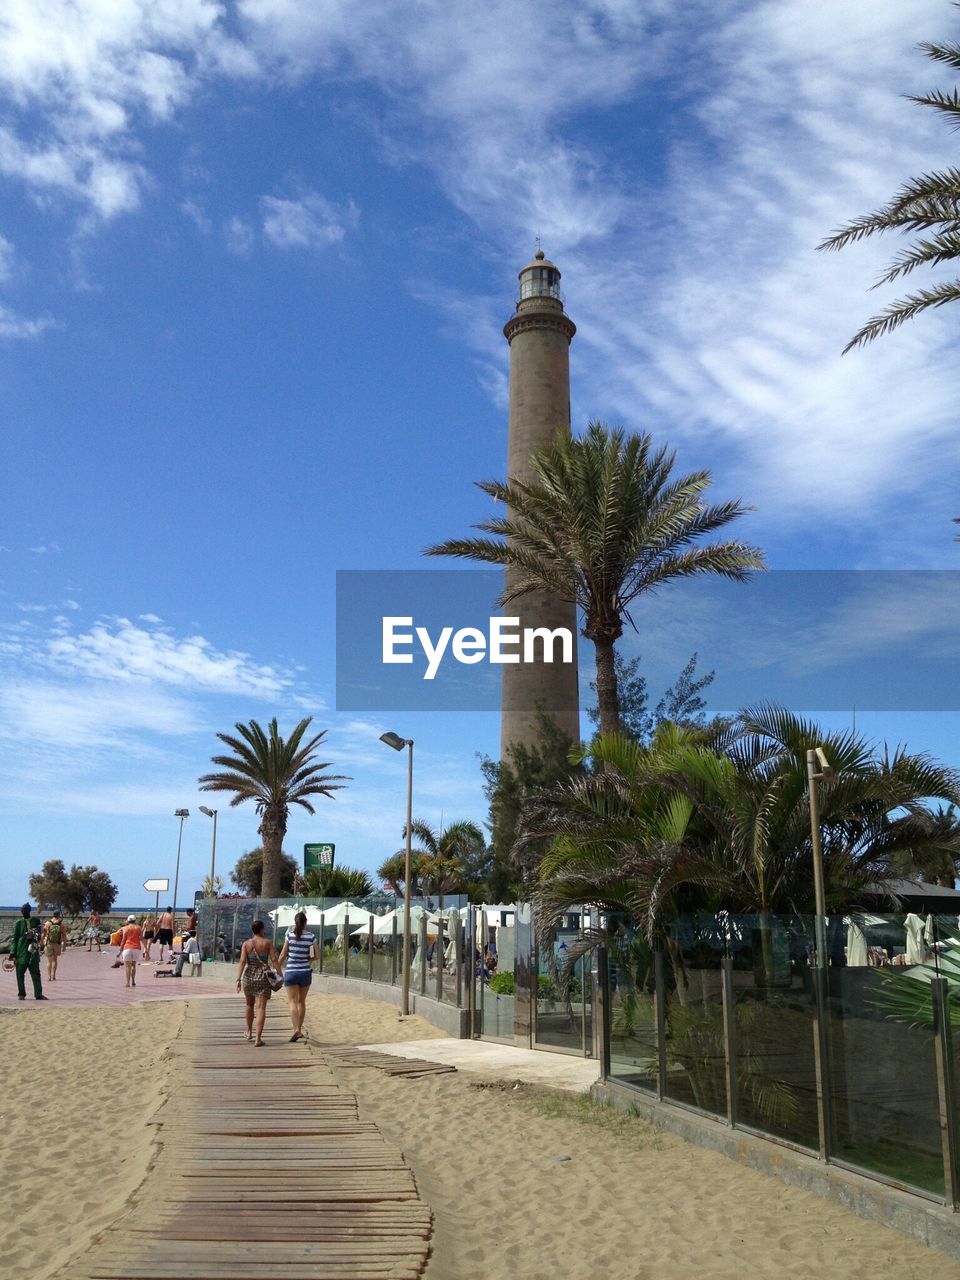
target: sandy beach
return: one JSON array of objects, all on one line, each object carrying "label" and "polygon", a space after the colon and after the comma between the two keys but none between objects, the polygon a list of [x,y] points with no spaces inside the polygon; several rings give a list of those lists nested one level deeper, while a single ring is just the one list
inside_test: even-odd
[{"label": "sandy beach", "polygon": [[0,1166],[4,1171],[4,1201],[0,1224],[0,1275],[47,1277],[86,1247],[100,1229],[115,1219],[148,1172],[155,1131],[148,1125],[173,1077],[168,1048],[177,1036],[183,1017],[183,1002],[160,1001],[123,1008],[56,1008],[49,1005],[0,1013]]},{"label": "sandy beach", "polygon": [[[630,1119],[570,1098],[558,1100],[509,1081],[483,1080],[468,1072],[399,1080],[373,1070],[332,1066],[338,1082],[358,1095],[362,1114],[403,1150],[436,1219],[428,1280],[513,1279],[679,1280],[683,1277],[845,1277],[853,1274],[900,1280],[960,1277],[960,1263],[837,1207]],[[79,1253],[148,1178],[154,1130],[148,1122],[175,1079],[176,1058],[166,1052],[183,1022],[182,1002],[155,1002],[123,1009],[33,1009],[2,1014],[0,1161],[10,1171],[0,1235],[2,1275],[29,1273],[42,1280]],[[312,1052],[322,1054],[324,1046],[440,1038],[442,1034],[417,1016],[399,1023],[395,1009],[376,1002],[314,993],[307,1004]]]}]

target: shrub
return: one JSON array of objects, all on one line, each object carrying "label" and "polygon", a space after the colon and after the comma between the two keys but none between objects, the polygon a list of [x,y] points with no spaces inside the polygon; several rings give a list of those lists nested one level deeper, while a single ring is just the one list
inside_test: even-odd
[{"label": "shrub", "polygon": [[494,993],[500,995],[513,995],[515,987],[514,984],[514,974],[510,972],[495,973],[491,978],[489,984],[489,989]]}]

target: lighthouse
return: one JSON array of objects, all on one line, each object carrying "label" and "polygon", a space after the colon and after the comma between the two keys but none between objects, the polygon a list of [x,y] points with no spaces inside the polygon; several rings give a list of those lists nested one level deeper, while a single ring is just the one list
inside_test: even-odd
[{"label": "lighthouse", "polygon": [[[534,259],[519,272],[519,296],[514,313],[502,330],[510,346],[510,374],[507,479],[525,482],[532,478],[531,457],[538,449],[551,443],[560,431],[570,434],[569,347],[577,328],[564,310],[560,292],[561,271],[538,250]],[[508,606],[511,614],[520,617],[520,628],[568,629],[574,638],[573,663],[524,663],[503,666],[501,734],[501,759],[507,758],[507,748],[518,744],[535,750],[540,738],[540,715],[545,715],[575,742],[579,742],[579,704],[576,650],[577,619],[575,605],[544,591],[533,591]],[[509,586],[512,571],[507,569],[505,578]]]}]

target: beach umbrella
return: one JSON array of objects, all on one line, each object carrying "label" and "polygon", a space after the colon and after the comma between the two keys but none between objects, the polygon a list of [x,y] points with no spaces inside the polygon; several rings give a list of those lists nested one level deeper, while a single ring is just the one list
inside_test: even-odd
[{"label": "beach umbrella", "polygon": [[[374,934],[382,936],[392,934],[393,928],[393,919],[396,918],[398,936],[402,935],[403,921],[403,908],[398,908],[380,917],[375,918]],[[437,917],[418,905],[413,905],[410,910],[411,930],[412,935],[416,936],[420,928],[421,919],[425,916],[429,925],[437,923]],[[368,920],[358,928],[351,930],[351,934],[367,934],[369,926]]]},{"label": "beach umbrella", "polygon": [[[335,907],[328,908],[324,913],[324,926],[342,926],[345,918],[349,917],[351,921],[356,920],[366,919],[369,912],[356,904],[347,901],[338,903]],[[316,923],[319,923],[319,908],[314,908],[317,912]]]}]

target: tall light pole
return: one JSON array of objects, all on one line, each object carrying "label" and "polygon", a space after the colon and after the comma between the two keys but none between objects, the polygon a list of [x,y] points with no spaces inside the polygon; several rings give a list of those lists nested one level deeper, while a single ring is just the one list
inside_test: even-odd
[{"label": "tall light pole", "polygon": [[217,820],[218,810],[209,808],[201,804],[199,811],[212,819],[213,823],[212,850],[210,878],[210,892],[209,896],[215,896],[216,892],[214,883],[215,871]]},{"label": "tall light pole", "polygon": [[179,869],[182,841],[183,825],[185,820],[189,815],[189,810],[184,808],[175,811],[175,816],[180,819],[180,823],[173,894],[172,912],[174,917],[174,929],[176,926],[176,915]]},{"label": "tall light pole", "polygon": [[413,781],[413,739],[403,739],[393,732],[386,732],[380,736],[380,740],[395,750],[400,751],[406,746],[408,750],[408,778],[407,801],[406,838],[404,861],[404,904],[402,966],[402,1016],[409,1016],[410,958],[410,906],[411,884],[412,799]]},{"label": "tall light pole", "polygon": [[820,780],[832,777],[834,772],[822,747],[809,748],[806,754],[815,899],[815,935],[819,967],[825,967],[827,961],[825,919],[826,913],[818,790],[817,784]]}]

